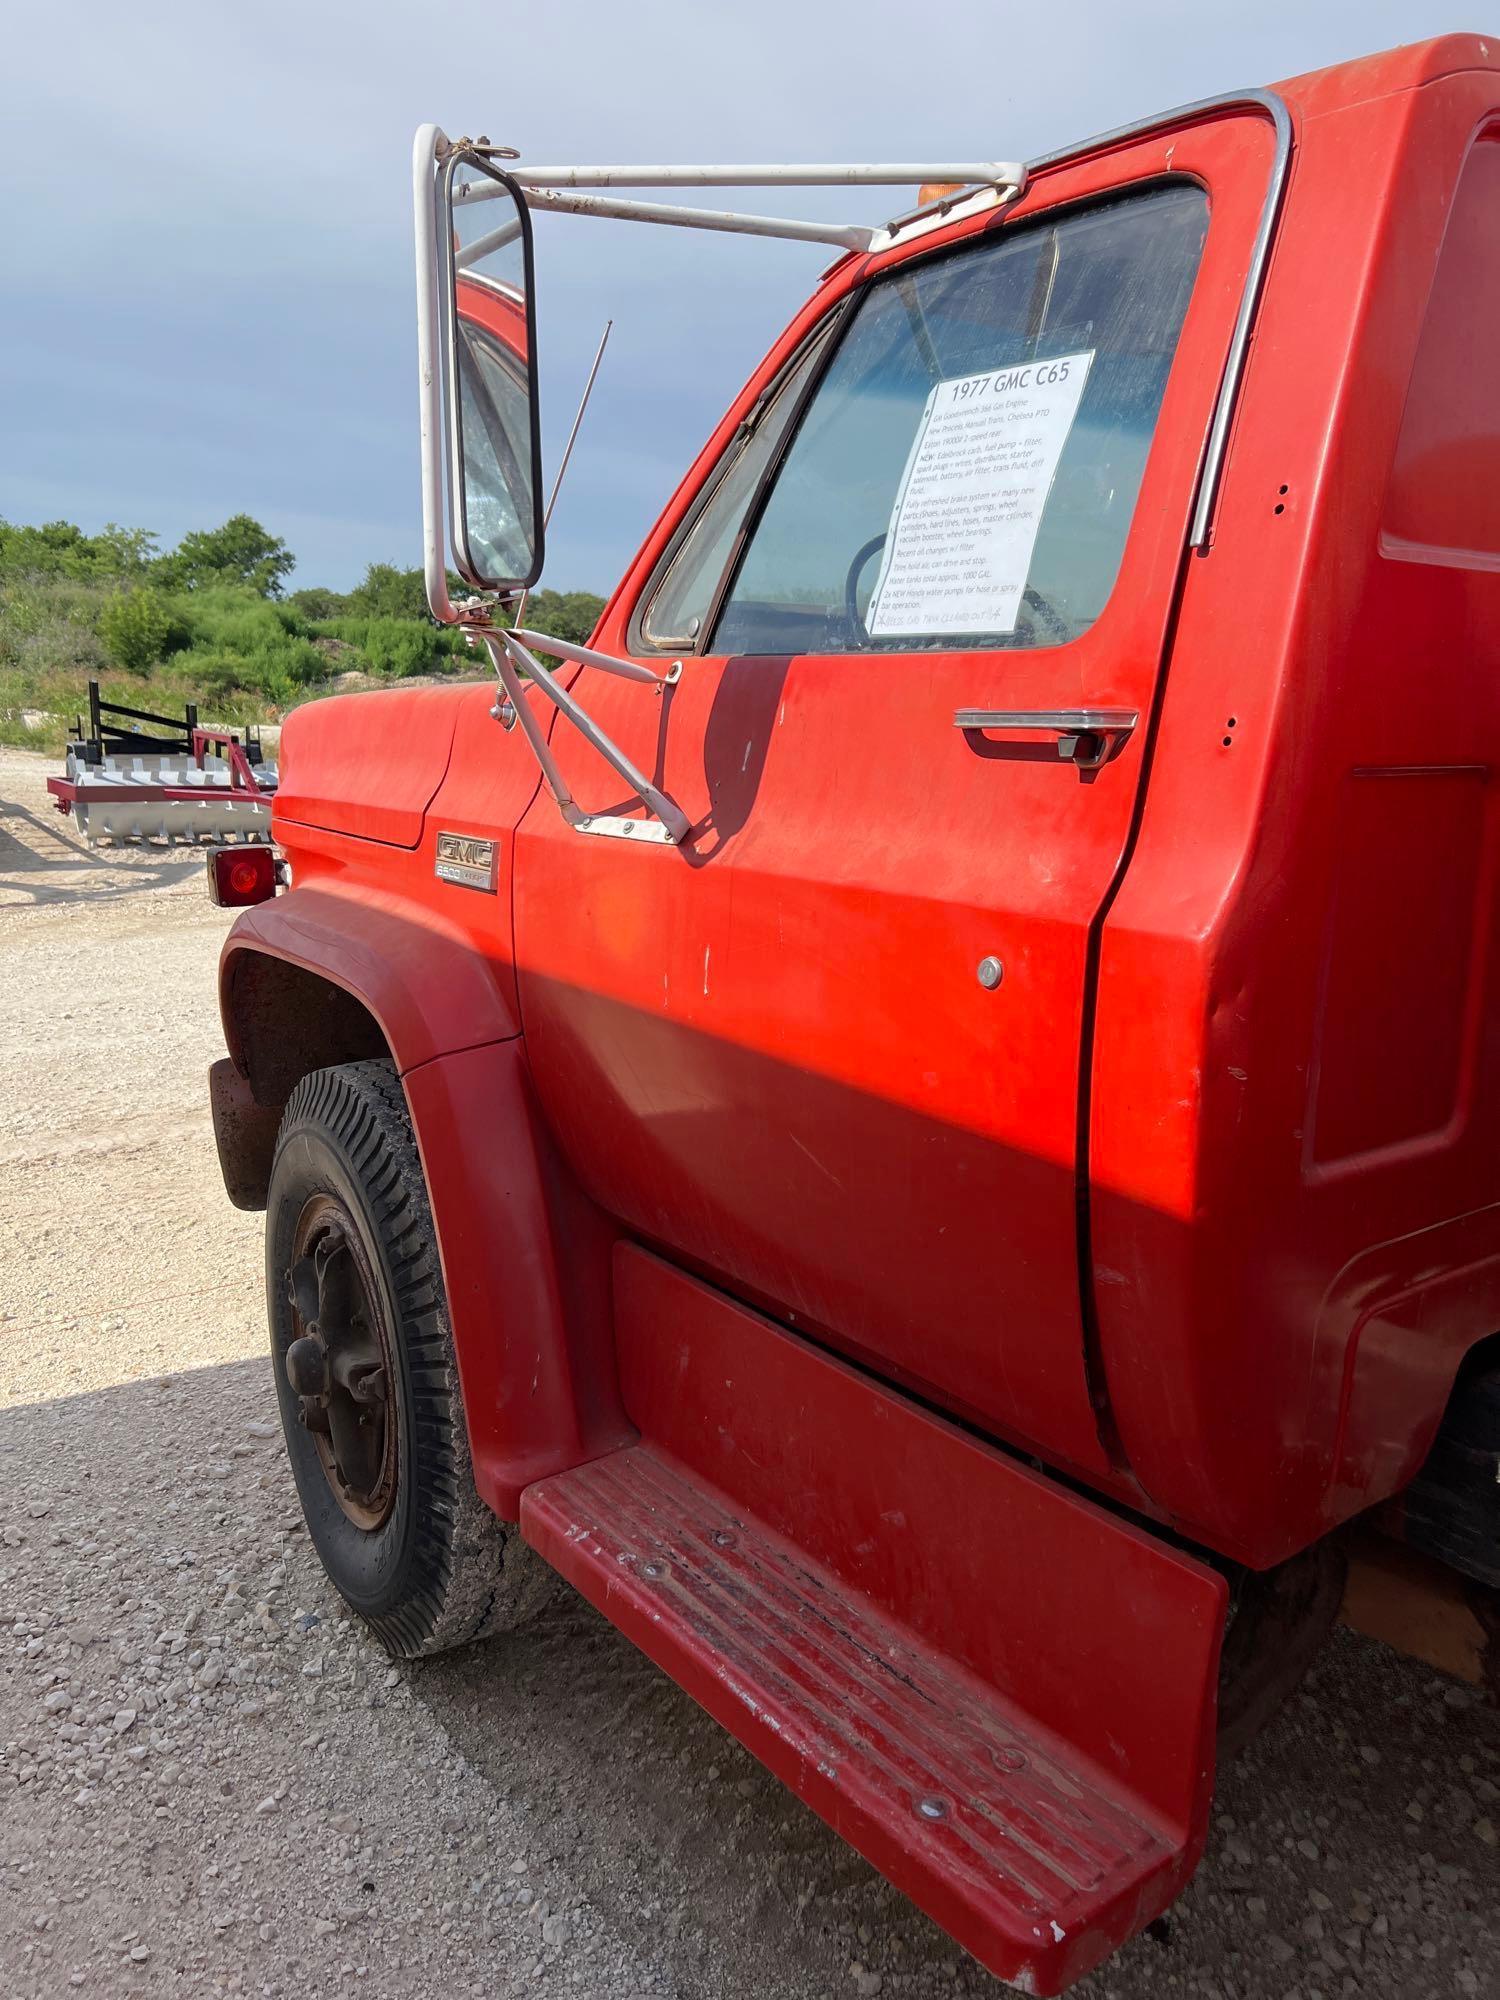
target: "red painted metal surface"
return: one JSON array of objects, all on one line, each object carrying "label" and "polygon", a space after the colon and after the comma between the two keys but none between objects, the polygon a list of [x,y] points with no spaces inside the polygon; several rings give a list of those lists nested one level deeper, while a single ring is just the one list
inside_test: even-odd
[{"label": "red painted metal surface", "polygon": [[307,850],[298,846],[292,857],[294,889],[238,919],[221,953],[221,1008],[230,1054],[239,1053],[234,993],[237,968],[247,953],[264,953],[315,972],[357,996],[375,1017],[399,1067],[404,1071],[454,1051],[516,1035],[517,1024],[504,980],[460,926],[435,912],[339,877],[305,880],[299,865]]},{"label": "red painted metal surface", "polygon": [[192,751],[195,763],[202,769],[205,754],[211,746],[216,746],[229,766],[231,789],[259,796],[262,789],[238,734],[232,731],[195,726],[191,734]]},{"label": "red painted metal surface", "polygon": [[427,1178],[454,1327],[477,1489],[502,1518],[517,1519],[522,1490],[532,1481],[617,1446],[630,1433],[616,1389],[609,1292],[609,1254],[614,1232],[575,1188],[538,1114],[518,1042],[464,1051],[405,1072],[403,1080]]},{"label": "red painted metal surface", "polygon": [[[231,930],[221,958],[221,1007],[231,1054],[238,1050],[231,991],[239,954],[259,950],[319,973],[361,998],[380,1026],[403,1071],[448,1053],[520,1033],[511,944],[512,827],[538,789],[537,769],[524,746],[505,736],[490,717],[491,688],[482,685],[336,698],[299,709],[296,755],[333,801],[323,816],[338,820],[366,782],[361,757],[368,726],[369,702],[397,739],[387,750],[394,755],[417,703],[430,739],[452,742],[452,765],[442,776],[415,845],[410,850],[294,819],[279,793],[273,805],[273,831],[291,864],[294,892]],[[482,836],[496,844],[496,885],[493,894],[449,885],[435,877],[437,832]],[[298,812],[323,813],[325,809],[299,794]]]},{"label": "red painted metal surface", "polygon": [[[1252,113],[1213,120],[1042,175],[1006,223],[1176,170],[1208,184],[1214,216],[1115,592],[1095,626],[1071,645],[1022,651],[688,660],[678,687],[658,705],[629,683],[586,669],[574,689],[601,724],[696,822],[683,853],[574,835],[541,799],[519,828],[515,907],[522,1008],[540,1094],[566,1152],[600,1204],[663,1247],[886,1373],[1098,1480],[1115,1476],[1086,1373],[1074,1195],[1089,934],[1124,847],[1142,767],[1138,741],[1086,783],[1046,745],[1004,756],[953,727],[962,706],[1150,708],[1201,448],[1271,164],[1270,125]],[[620,784],[581,737],[555,729],[551,742],[575,798],[603,808]],[[665,517],[599,631],[605,650],[624,649],[629,612],[688,494]],[[729,422],[865,267],[848,263],[795,324]],[[1006,962],[1003,987],[986,992],[974,970],[992,952]]]},{"label": "red painted metal surface", "polygon": [[[223,795],[203,786],[172,786],[143,780],[137,783],[111,782],[107,785],[92,788],[94,797],[102,803],[132,803],[148,801],[171,802],[185,801],[197,803],[212,802],[217,798],[222,802]],[[77,781],[61,776],[49,776],[45,782],[57,810],[65,815],[70,813],[79,796],[81,788]],[[230,794],[243,794],[243,787],[232,782]],[[256,785],[254,790],[262,796],[275,796]]]},{"label": "red painted metal surface", "polygon": [[[534,762],[502,755],[509,741],[490,718],[488,686],[438,690],[457,755],[433,802],[418,844],[411,851],[287,820],[278,799],[273,823],[293,869],[294,890],[240,917],[226,940],[221,959],[221,1005],[227,1045],[243,1074],[236,976],[248,954],[265,954],[318,974],[358,997],[377,1022],[403,1079],[429,1186],[457,1342],[477,1487],[499,1514],[514,1520],[525,1483],[617,1444],[625,1430],[614,1388],[607,1258],[616,1232],[581,1195],[537,1114],[520,1045],[510,945],[510,827],[538,786]],[[361,785],[360,732],[346,725],[369,696],[326,701],[305,712],[299,755],[321,772],[333,798],[353,797]],[[492,894],[440,885],[433,871],[439,830],[492,838],[497,846],[496,891]],[[399,732],[404,712],[399,694],[381,702]]]},{"label": "red painted metal surface", "polygon": [[[1414,377],[1429,301],[1479,332],[1500,305],[1500,266],[1490,225],[1494,139],[1478,140],[1482,237],[1455,195],[1477,135],[1500,111],[1495,45],[1460,36],[1372,59],[1289,88],[1299,119],[1294,180],[1252,353],[1211,556],[1189,565],[1138,844],[1102,936],[1091,1094],[1092,1263],[1110,1402],[1129,1461],[1156,1506],[1217,1548],[1265,1566],[1393,1490],[1421,1458],[1465,1347],[1500,1326],[1500,1044],[1493,1037],[1500,917],[1492,883],[1500,818],[1500,554],[1453,548],[1455,505],[1482,542],[1500,467],[1488,372],[1470,373],[1468,432],[1456,453],[1401,443],[1407,396],[1421,404],[1430,447],[1432,389]],[[1450,212],[1458,216],[1448,289],[1433,286]],[[1439,362],[1462,333],[1439,328]]]},{"label": "red painted metal surface", "polygon": [[1209,1571],[943,1424],[639,1250],[616,1252],[616,1325],[625,1402],[645,1442],[527,1490],[521,1513],[526,1536],[814,1808],[998,1974],[1050,1993],[1080,1976],[1170,1903],[1198,1858],[1211,1790],[1214,1686],[1225,1586]]},{"label": "red painted metal surface", "polygon": [[278,751],[279,786],[275,818],[411,849],[421,840],[424,816],[446,774],[458,710],[451,689],[435,688],[368,693],[340,704],[331,715],[322,703],[293,710],[284,723]]}]

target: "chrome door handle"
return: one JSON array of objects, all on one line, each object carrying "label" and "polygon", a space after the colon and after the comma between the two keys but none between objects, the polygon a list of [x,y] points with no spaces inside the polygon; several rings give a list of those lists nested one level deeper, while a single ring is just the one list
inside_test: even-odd
[{"label": "chrome door handle", "polygon": [[955,726],[964,731],[1048,732],[1056,737],[1058,757],[1086,770],[1096,768],[1115,756],[1139,721],[1138,711],[1118,709],[1087,709],[1020,711],[959,708],[954,715]]}]

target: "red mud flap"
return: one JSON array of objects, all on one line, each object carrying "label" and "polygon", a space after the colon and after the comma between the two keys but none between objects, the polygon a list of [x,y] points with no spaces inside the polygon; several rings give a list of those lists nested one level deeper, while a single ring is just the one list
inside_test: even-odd
[{"label": "red mud flap", "polygon": [[617,1263],[617,1320],[624,1396],[644,1442],[526,1489],[520,1519],[527,1539],[815,1810],[993,1972],[1039,1994],[1060,1992],[1161,1912],[1186,1883],[1202,1849],[1211,1789],[1215,1682],[1225,1589],[1212,1572],[944,1424],[640,1252],[624,1248]]}]

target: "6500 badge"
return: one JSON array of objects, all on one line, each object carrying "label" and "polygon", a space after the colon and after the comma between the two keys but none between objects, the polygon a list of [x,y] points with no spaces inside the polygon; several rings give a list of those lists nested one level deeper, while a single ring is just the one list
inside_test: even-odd
[{"label": "6500 badge", "polygon": [[442,881],[493,893],[497,886],[497,844],[491,840],[439,831],[436,845],[435,874]]}]

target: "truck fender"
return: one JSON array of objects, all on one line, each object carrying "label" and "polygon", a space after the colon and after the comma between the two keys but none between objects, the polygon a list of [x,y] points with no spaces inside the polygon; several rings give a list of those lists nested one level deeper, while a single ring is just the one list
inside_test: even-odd
[{"label": "truck fender", "polygon": [[616,1231],[582,1191],[554,1145],[533,1091],[521,1040],[514,1039],[441,1057],[408,1072],[403,1079],[427,1181],[454,1332],[476,1484],[482,1498],[506,1521],[519,1519],[521,1491],[532,1482],[599,1456],[636,1437],[620,1402],[613,1332],[611,1268]]},{"label": "truck fender", "polygon": [[246,913],[226,939],[220,966],[220,999],[232,1075],[212,1080],[225,1185],[240,1206],[264,1207],[275,1124],[296,1082],[313,1068],[389,1056],[400,1074],[426,1177],[453,1327],[477,1490],[501,1518],[516,1519],[523,1486],[604,1452],[634,1436],[619,1402],[612,1343],[610,1263],[615,1231],[579,1188],[552,1142],[534,1096],[515,1011],[492,962],[425,912],[311,885]]},{"label": "truck fender", "polygon": [[389,1053],[402,1073],[458,1049],[517,1036],[521,1030],[508,968],[477,951],[471,938],[418,904],[365,892],[319,885],[301,888],[246,911],[229,932],[220,958],[220,1011],[230,1056],[262,1104],[283,1103],[298,1076],[323,1062],[310,1062],[281,1087],[298,1048],[354,1031],[352,1011],[325,992],[318,1007],[300,1006],[289,1020],[286,995],[289,989],[310,1000],[313,988],[271,974],[266,961],[299,970],[353,998],[378,1027],[384,1046],[333,1055],[335,1061]]}]

